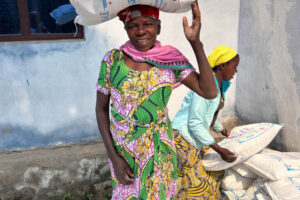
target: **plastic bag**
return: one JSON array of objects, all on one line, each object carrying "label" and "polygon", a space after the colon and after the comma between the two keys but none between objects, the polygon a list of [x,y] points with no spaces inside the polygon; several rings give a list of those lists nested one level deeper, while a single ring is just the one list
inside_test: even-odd
[{"label": "plastic bag", "polygon": [[62,5],[55,9],[50,13],[50,16],[56,20],[56,24],[61,25],[69,22],[74,20],[77,15],[77,14],[74,7],[70,4],[64,4],[66,5]]}]

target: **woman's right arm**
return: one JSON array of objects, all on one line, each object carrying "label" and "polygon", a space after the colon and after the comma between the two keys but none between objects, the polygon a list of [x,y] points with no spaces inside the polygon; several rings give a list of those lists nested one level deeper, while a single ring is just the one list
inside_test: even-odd
[{"label": "woman's right arm", "polygon": [[236,154],[232,152],[225,148],[223,148],[216,143],[214,139],[210,134],[209,131],[209,127],[205,124],[204,119],[206,117],[211,117],[215,114],[212,110],[208,109],[209,104],[209,100],[205,100],[205,99],[195,94],[195,95],[192,96],[191,105],[189,111],[188,126],[189,132],[193,133],[193,135],[198,141],[204,145],[208,145],[212,148],[220,155],[223,160],[230,163],[235,161],[237,158]]},{"label": "woman's right arm", "polygon": [[114,167],[114,170],[116,177],[121,184],[128,185],[133,183],[134,181],[134,175],[129,167],[128,163],[119,155],[114,147],[113,142],[113,141],[110,130],[109,115],[109,107],[110,95],[106,95],[98,91],[97,90],[96,111],[96,115],[98,127],[101,135],[108,154],[108,156],[112,163]]},{"label": "woman's right arm", "polygon": [[232,152],[229,150],[220,146],[216,143],[212,145],[208,145],[212,148],[221,156],[222,160],[226,161],[226,162],[230,163],[234,162],[237,158],[237,154]]},{"label": "woman's right arm", "polygon": [[197,1],[194,1],[192,5],[193,20],[191,26],[188,25],[188,21],[186,17],[183,18],[183,23],[184,31],[185,35],[191,46],[195,54],[197,61],[200,74],[195,72],[192,73],[183,80],[182,83],[199,95],[207,99],[212,99],[216,97],[218,93],[212,70],[207,60],[204,50],[202,42],[200,40],[200,36],[201,20],[200,11],[198,6]]},{"label": "woman's right arm", "polygon": [[104,143],[110,160],[113,161],[116,156],[118,156],[118,154],[116,151],[116,150],[113,145],[112,137],[110,132],[109,123],[109,105],[110,95],[106,95],[98,91],[97,90],[96,110],[96,115],[98,127],[102,138]]}]

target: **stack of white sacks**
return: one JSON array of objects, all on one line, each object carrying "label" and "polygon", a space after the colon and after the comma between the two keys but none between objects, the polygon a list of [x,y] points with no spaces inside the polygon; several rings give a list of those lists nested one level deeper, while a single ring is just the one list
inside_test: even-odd
[{"label": "stack of white sacks", "polygon": [[270,123],[259,123],[236,127],[232,131],[230,137],[225,139],[218,144],[221,146],[227,148],[239,155],[236,161],[232,163],[227,163],[212,149],[205,154],[203,162],[204,166],[207,170],[214,171],[225,170],[225,174],[222,183],[222,190],[229,200],[300,200],[300,152],[280,152],[265,148],[274,138],[283,125],[279,125]]}]

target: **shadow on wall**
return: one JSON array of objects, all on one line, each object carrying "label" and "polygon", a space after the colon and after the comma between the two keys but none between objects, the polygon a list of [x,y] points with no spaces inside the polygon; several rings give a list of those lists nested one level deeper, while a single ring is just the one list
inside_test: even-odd
[{"label": "shadow on wall", "polygon": [[101,140],[100,134],[96,127],[90,127],[85,124],[74,123],[71,125],[67,126],[51,131],[47,135],[43,134],[36,129],[31,127],[17,126],[12,126],[8,124],[0,124],[0,151],[5,150],[20,149],[31,148],[35,147],[42,146],[71,143],[78,142],[85,142]]},{"label": "shadow on wall", "polygon": [[276,136],[273,140],[269,145],[270,148],[273,149],[284,152],[287,152],[287,149],[286,145],[284,145],[282,141],[283,141],[282,131],[283,133],[282,129]]}]

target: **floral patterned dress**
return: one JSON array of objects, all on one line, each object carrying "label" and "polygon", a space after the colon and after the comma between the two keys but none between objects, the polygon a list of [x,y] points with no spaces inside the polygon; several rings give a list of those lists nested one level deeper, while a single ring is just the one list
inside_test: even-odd
[{"label": "floral patterned dress", "polygon": [[171,123],[168,116],[166,107],[173,88],[174,84],[181,81],[189,75],[195,68],[190,68],[183,70],[174,70],[155,66],[147,71],[134,71],[125,65],[123,54],[120,50],[114,49],[106,54],[101,64],[101,68],[96,90],[110,96],[111,100],[110,129],[115,147],[120,155],[127,161],[135,176],[135,180],[133,184],[129,185],[123,185],[118,182],[115,176],[112,164],[110,162],[113,184],[113,190],[112,199],[122,200],[145,199],[174,199],[176,194],[177,166],[177,160]]}]

